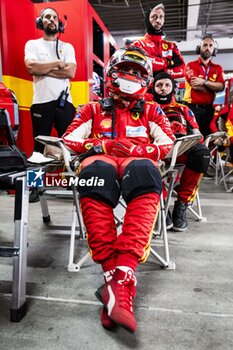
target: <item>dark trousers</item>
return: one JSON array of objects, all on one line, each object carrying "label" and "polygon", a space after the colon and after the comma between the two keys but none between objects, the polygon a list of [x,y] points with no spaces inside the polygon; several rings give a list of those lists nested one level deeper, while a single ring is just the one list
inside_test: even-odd
[{"label": "dark trousers", "polygon": [[194,114],[196,118],[196,120],[199,126],[200,131],[204,137],[205,137],[210,134],[211,134],[210,125],[214,115],[214,109],[212,105],[200,105],[185,103],[192,111]]},{"label": "dark trousers", "polygon": [[[33,134],[34,138],[39,135],[51,136],[52,128],[54,127],[58,133],[58,137],[62,136],[72,121],[75,115],[75,107],[70,103],[66,101],[64,108],[60,108],[57,101],[50,101],[50,102],[39,104],[33,104],[30,109],[31,113],[33,130]],[[34,141],[34,149],[35,151],[43,153],[44,147],[40,142]]]}]

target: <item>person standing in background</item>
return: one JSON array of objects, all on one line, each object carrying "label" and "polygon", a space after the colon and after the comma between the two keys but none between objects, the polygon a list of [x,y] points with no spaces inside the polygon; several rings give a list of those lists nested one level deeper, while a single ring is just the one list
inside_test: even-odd
[{"label": "person standing in background", "polygon": [[147,29],[147,32],[144,37],[134,42],[133,45],[145,50],[152,60],[154,77],[157,72],[162,71],[167,72],[173,79],[184,77],[184,73],[185,65],[184,60],[180,52],[175,43],[162,39],[165,35],[163,31],[163,27],[165,18],[165,10],[164,5],[161,3],[152,8],[147,11],[145,21]]},{"label": "person standing in background", "polygon": [[[43,30],[43,37],[35,40],[29,40],[25,46],[25,64],[28,71],[33,77],[33,88],[34,92],[32,105],[30,109],[31,113],[34,138],[39,135],[50,135],[53,127],[56,129],[59,137],[61,137],[74,118],[76,110],[72,103],[72,99],[70,93],[70,84],[69,79],[75,78],[76,66],[75,52],[73,46],[58,39],[57,34],[64,32],[64,24],[59,18],[58,14],[55,9],[49,7],[42,10],[39,18],[35,19],[37,28]],[[34,202],[39,200],[38,193],[35,188],[30,195],[29,201]],[[44,146],[36,141],[34,143],[34,152],[43,152]]]},{"label": "person standing in background", "polygon": [[221,66],[212,62],[213,56],[216,56],[217,51],[214,40],[211,34],[206,34],[202,39],[201,44],[196,49],[196,53],[199,54],[199,58],[195,61],[189,62],[186,67],[185,75],[186,83],[185,89],[184,102],[194,113],[201,132],[204,137],[211,133],[210,124],[214,115],[214,109],[213,104],[216,93],[224,90],[224,85],[225,83],[223,75],[223,70]]}]

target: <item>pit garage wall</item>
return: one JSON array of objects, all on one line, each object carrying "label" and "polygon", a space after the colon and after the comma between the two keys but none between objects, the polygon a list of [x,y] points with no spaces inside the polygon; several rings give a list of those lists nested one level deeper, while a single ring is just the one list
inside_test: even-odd
[{"label": "pit garage wall", "polygon": [[[223,68],[225,73],[233,73],[232,53],[232,50],[228,50],[231,52],[223,52],[223,49],[220,53],[220,51],[218,52],[216,57],[213,57],[213,63],[220,64]],[[186,64],[189,62],[196,60],[197,60],[198,56],[199,55],[187,55],[186,53],[182,53],[183,56]],[[233,42],[232,43],[233,45]]]},{"label": "pit garage wall", "polygon": [[[38,17],[42,9],[51,6],[57,10],[63,22],[65,23],[64,15],[67,15],[67,26],[63,35],[62,33],[60,39],[71,43],[75,48],[77,64],[77,68],[76,75],[71,84],[71,91],[73,102],[76,107],[93,99],[92,90],[93,81],[92,77],[94,61],[101,67],[105,67],[110,56],[110,42],[112,47],[116,47],[116,44],[105,26],[87,0],[69,0],[46,3],[35,4],[29,0],[23,0],[19,1],[11,0],[1,0],[0,5],[0,42],[2,67],[2,82],[9,88],[15,92],[19,104],[20,114],[20,124],[17,142],[20,148],[30,155],[33,149],[33,141],[32,128],[30,114],[30,108],[32,101],[33,92],[32,85],[32,78],[27,71],[24,64],[24,47],[27,40],[39,38],[44,33],[35,27],[35,18]],[[100,59],[93,51],[93,19],[97,24],[103,33],[103,57]]]}]

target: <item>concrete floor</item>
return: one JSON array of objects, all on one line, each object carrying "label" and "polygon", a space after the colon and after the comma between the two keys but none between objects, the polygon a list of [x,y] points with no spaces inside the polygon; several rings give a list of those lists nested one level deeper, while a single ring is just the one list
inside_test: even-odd
[{"label": "concrete floor", "polygon": [[[119,327],[114,333],[104,330],[99,322],[100,304],[94,296],[95,289],[103,282],[100,268],[89,259],[78,273],[71,273],[67,271],[69,244],[69,238],[64,230],[48,228],[41,220],[40,203],[30,204],[29,210],[27,298],[28,302],[28,313],[20,323],[10,323],[9,317],[12,269],[12,260],[8,258],[0,258],[0,349],[59,350],[91,350],[95,349],[106,350],[132,349],[149,350],[183,349],[202,350],[210,349],[233,350],[233,290],[232,285],[233,255],[233,194],[225,192],[211,181],[202,182],[200,194],[203,213],[207,218],[207,222],[196,222],[189,213],[189,229],[182,233],[169,232],[170,257],[176,262],[176,270],[163,270],[154,258],[150,257],[148,262],[139,266],[137,273],[138,285],[135,309],[138,329],[134,335]],[[13,206],[14,198],[0,193],[0,244],[11,243],[13,235]],[[53,224],[71,224],[71,203],[68,199],[48,201]],[[77,247],[77,258],[84,255],[87,248],[85,242],[79,241]],[[156,246],[157,241],[153,240],[152,245]],[[162,254],[161,247],[157,248]]]}]

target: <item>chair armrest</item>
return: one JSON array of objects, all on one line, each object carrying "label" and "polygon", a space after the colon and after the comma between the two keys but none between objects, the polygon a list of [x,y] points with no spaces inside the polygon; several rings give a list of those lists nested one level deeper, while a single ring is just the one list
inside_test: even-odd
[{"label": "chair armrest", "polygon": [[50,144],[52,145],[60,143],[64,143],[63,139],[61,138],[50,136],[40,135],[36,137],[35,136],[35,140],[45,145]]},{"label": "chair armrest", "polygon": [[[49,148],[49,156],[55,156],[56,152],[58,154],[60,159],[63,159],[66,167],[69,173],[73,174],[73,172],[70,166],[71,158],[71,154],[70,152],[65,145],[63,139],[61,138],[50,136],[38,135],[40,136],[35,137],[35,141],[36,139],[39,143],[40,142],[46,146],[48,145],[53,146]],[[60,158],[60,154],[61,152],[62,156]],[[46,153],[46,149],[45,147],[45,151]],[[52,151],[52,155],[51,153]]]},{"label": "chair armrest", "polygon": [[226,132],[224,131],[217,131],[217,132],[207,135],[204,143],[208,148],[209,146],[209,144],[214,141],[218,139],[222,139],[225,140],[228,136]]},{"label": "chair armrest", "polygon": [[189,135],[178,138],[175,140],[172,148],[168,154],[167,153],[166,159],[169,159],[175,156],[176,157],[182,154],[196,144],[199,143],[202,138],[202,135],[200,134],[192,134],[194,135]]},{"label": "chair armrest", "polygon": [[196,144],[198,144],[202,138],[202,134],[191,134],[193,135],[189,135],[178,138],[175,140],[172,148],[165,158],[165,159],[169,160],[169,165],[167,169],[165,170],[165,174],[169,172],[173,171],[176,164],[177,157],[185,152]]}]

